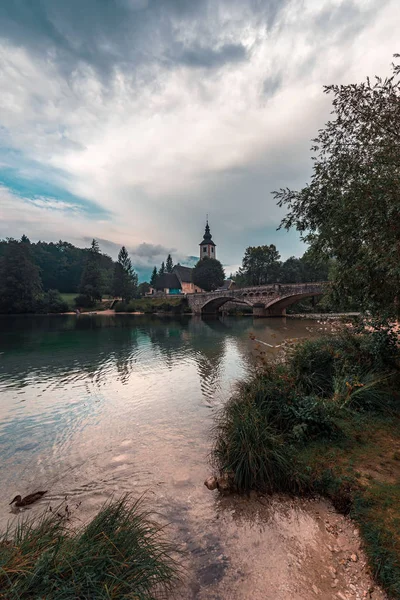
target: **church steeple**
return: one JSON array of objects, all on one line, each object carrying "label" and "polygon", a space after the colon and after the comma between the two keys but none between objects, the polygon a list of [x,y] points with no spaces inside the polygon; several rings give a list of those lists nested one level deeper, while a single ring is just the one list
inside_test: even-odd
[{"label": "church steeple", "polygon": [[207,217],[204,236],[202,242],[198,245],[200,245],[200,259],[207,257],[212,258],[216,258],[216,244],[213,242],[208,221],[208,215]]}]

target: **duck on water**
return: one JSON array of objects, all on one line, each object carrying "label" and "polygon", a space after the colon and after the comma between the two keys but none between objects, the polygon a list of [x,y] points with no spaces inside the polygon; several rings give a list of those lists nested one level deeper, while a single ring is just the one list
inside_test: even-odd
[{"label": "duck on water", "polygon": [[45,491],[39,491],[26,496],[23,498],[19,495],[15,496],[13,500],[10,503],[11,506],[14,502],[16,507],[24,507],[34,503],[43,497],[47,492],[47,490]]}]

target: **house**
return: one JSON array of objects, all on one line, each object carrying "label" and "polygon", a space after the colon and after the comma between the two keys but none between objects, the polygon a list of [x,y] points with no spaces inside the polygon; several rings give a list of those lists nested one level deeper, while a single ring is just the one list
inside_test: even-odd
[{"label": "house", "polygon": [[204,291],[192,282],[192,274],[193,270],[192,268],[183,266],[178,263],[178,264],[173,267],[173,272],[177,277],[180,283],[181,289],[183,294],[198,293]]},{"label": "house", "polygon": [[163,295],[176,295],[182,293],[182,289],[180,281],[175,273],[167,273],[158,276],[155,284],[146,295],[154,295],[158,294]]}]

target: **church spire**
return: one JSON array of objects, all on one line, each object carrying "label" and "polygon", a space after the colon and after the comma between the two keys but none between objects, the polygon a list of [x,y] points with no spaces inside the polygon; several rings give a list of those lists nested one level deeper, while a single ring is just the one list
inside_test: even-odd
[{"label": "church spire", "polygon": [[216,258],[216,245],[212,239],[212,237],[208,221],[208,215],[207,215],[205,231],[202,242],[200,244],[200,258],[208,257],[211,258]]}]

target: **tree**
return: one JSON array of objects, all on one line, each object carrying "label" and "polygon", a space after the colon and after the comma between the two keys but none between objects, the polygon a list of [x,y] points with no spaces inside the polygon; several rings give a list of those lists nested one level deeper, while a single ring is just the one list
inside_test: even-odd
[{"label": "tree", "polygon": [[239,275],[241,275],[246,285],[257,286],[276,281],[278,274],[280,255],[275,246],[274,244],[255,247],[248,247],[245,252],[242,263],[242,267],[239,271]]},{"label": "tree", "polygon": [[221,263],[216,259],[205,257],[198,261],[193,270],[192,275],[192,280],[195,285],[206,291],[210,291],[222,286],[225,278],[225,274]]},{"label": "tree", "polygon": [[168,273],[172,273],[173,271],[173,263],[172,259],[171,254],[168,254],[168,256],[166,262],[166,272]]},{"label": "tree", "polygon": [[32,259],[30,244],[25,240],[19,242],[13,239],[7,240],[4,254],[0,260],[0,312],[7,313],[24,313],[35,312],[42,293],[42,286],[40,276],[39,269]]},{"label": "tree", "polygon": [[140,296],[141,297],[146,295],[150,290],[150,284],[147,282],[143,282],[139,284],[138,289],[138,296]]},{"label": "tree", "polygon": [[88,299],[89,305],[94,305],[96,301],[100,301],[102,297],[103,281],[102,271],[100,265],[100,252],[98,242],[93,238],[90,248],[87,251],[87,257],[85,266],[83,271],[79,290],[81,295],[86,297]]},{"label": "tree", "polygon": [[114,267],[113,292],[114,296],[121,297],[125,302],[129,302],[137,293],[138,279],[137,275],[134,270],[126,248],[123,245],[118,255],[118,260]]},{"label": "tree", "polygon": [[160,269],[158,273],[158,275],[162,275],[165,274],[166,270],[165,267],[165,263],[163,262],[162,261]]},{"label": "tree", "polygon": [[273,193],[279,205],[286,207],[288,212],[281,225],[287,229],[295,226],[317,255],[336,258],[333,273],[333,287],[336,295],[356,299],[360,308],[379,314],[399,314],[400,269],[399,264],[400,228],[400,65],[393,65],[393,76],[385,79],[377,77],[372,83],[369,79],[359,84],[326,86],[323,91],[333,96],[333,117],[318,134],[313,146],[313,172],[310,183],[300,191],[282,190]]},{"label": "tree", "polygon": [[158,274],[156,266],[154,266],[150,280],[150,284],[153,288],[155,284],[157,279]]}]

